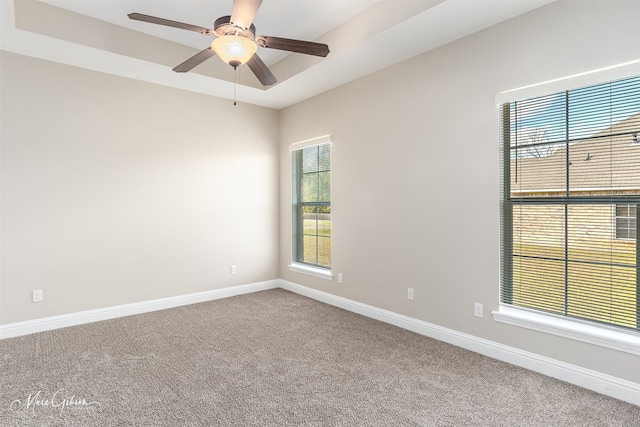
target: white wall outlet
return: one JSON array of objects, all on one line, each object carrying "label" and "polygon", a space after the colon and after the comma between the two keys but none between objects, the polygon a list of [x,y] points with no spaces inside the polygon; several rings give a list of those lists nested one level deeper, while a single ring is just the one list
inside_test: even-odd
[{"label": "white wall outlet", "polygon": [[407,291],[407,299],[410,300],[414,301],[414,289],[412,288],[408,288]]},{"label": "white wall outlet", "polygon": [[235,275],[237,272],[237,266],[235,265],[231,265],[230,268],[230,274]]},{"label": "white wall outlet", "polygon": [[477,317],[483,317],[483,304],[479,303],[474,303],[474,315]]},{"label": "white wall outlet", "polygon": [[343,283],[343,275],[342,273],[338,273],[338,283]]},{"label": "white wall outlet", "polygon": [[43,299],[43,291],[41,290],[33,290],[32,293],[32,302],[41,302]]}]

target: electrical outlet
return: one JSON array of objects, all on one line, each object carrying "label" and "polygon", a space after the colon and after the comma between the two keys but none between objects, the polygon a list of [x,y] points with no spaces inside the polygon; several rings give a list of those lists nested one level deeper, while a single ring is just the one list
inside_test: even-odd
[{"label": "electrical outlet", "polygon": [[414,299],[414,289],[412,288],[408,288],[407,291],[407,299],[413,301]]},{"label": "electrical outlet", "polygon": [[342,273],[338,273],[338,283],[343,283],[343,275]]},{"label": "electrical outlet", "polygon": [[41,302],[43,299],[43,294],[42,290],[33,290],[32,293],[32,302]]},{"label": "electrical outlet", "polygon": [[474,315],[477,317],[483,317],[483,304],[479,303],[474,303]]},{"label": "electrical outlet", "polygon": [[231,265],[230,268],[230,274],[235,275],[237,272],[237,266],[235,265]]}]

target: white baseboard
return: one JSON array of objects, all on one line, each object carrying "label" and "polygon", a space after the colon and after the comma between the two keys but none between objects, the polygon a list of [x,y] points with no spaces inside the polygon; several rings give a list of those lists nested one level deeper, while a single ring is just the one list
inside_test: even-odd
[{"label": "white baseboard", "polygon": [[640,384],[636,383],[504,345],[488,340],[446,328],[355,301],[283,280],[273,280],[262,282],[190,294],[80,312],[8,324],[0,326],[0,339],[8,338],[99,321],[203,302],[270,289],[280,288],[371,318],[387,323],[472,351],[564,381],[633,404],[640,406]]},{"label": "white baseboard", "polygon": [[0,326],[0,339],[10,338],[34,333],[121,317],[203,302],[280,287],[278,279],[257,283],[230,287],[195,293],[146,301],[67,314],[8,324]]},{"label": "white baseboard", "polygon": [[502,361],[534,371],[632,404],[640,406],[640,384],[594,371],[505,345],[412,318],[355,301],[286,281],[280,279],[279,284],[281,288],[349,311],[387,323]]}]

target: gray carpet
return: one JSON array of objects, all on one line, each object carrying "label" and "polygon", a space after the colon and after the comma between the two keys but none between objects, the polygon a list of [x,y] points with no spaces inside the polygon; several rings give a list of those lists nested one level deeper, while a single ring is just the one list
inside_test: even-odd
[{"label": "gray carpet", "polygon": [[272,290],[220,300],[30,335],[0,341],[0,425],[7,426],[288,426],[636,426],[640,420],[638,407],[379,322],[282,290]]}]

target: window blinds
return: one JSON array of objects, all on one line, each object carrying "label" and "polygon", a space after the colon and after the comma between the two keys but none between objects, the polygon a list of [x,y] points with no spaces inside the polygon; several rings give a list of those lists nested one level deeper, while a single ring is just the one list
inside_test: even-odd
[{"label": "window blinds", "polygon": [[640,144],[636,143],[640,128],[640,76],[503,104],[501,109],[502,173],[501,302],[506,304],[638,330],[640,321],[640,299],[638,271],[638,233],[637,222],[640,200]]}]

